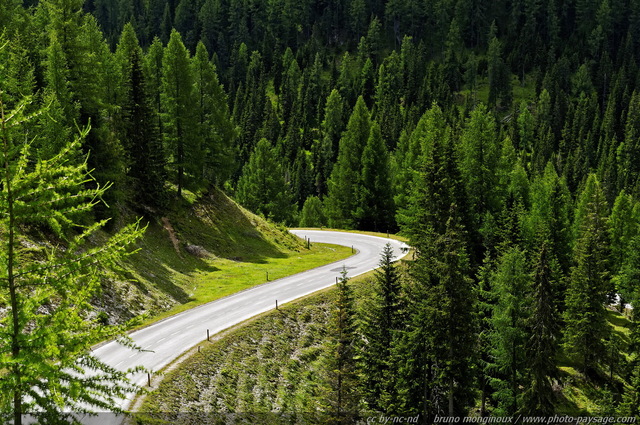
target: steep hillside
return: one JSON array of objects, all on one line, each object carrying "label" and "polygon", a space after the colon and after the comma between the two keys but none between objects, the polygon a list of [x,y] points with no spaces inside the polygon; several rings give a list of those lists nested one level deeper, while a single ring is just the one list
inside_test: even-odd
[{"label": "steep hillside", "polygon": [[304,242],[289,233],[284,227],[275,225],[245,210],[219,190],[214,189],[196,198],[187,193],[184,200],[177,202],[165,216],[148,221],[147,231],[137,246],[139,252],[128,258],[119,282],[105,282],[102,293],[96,298],[96,303],[102,311],[101,316],[110,322],[119,322],[144,313],[149,320],[175,313],[266,281],[266,272],[273,279],[345,257],[350,255],[350,249],[313,244],[308,250]]}]

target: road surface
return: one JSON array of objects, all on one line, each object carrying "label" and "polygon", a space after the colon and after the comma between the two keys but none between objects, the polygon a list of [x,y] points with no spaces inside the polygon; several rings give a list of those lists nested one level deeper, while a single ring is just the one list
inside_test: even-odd
[{"label": "road surface", "polygon": [[[206,339],[207,330],[212,335],[261,313],[275,308],[276,300],[282,304],[330,286],[336,282],[336,278],[345,266],[349,277],[353,277],[376,268],[380,259],[380,254],[385,244],[390,243],[397,258],[404,256],[403,249],[407,248],[405,244],[396,240],[353,233],[315,230],[291,230],[296,236],[309,238],[312,243],[317,242],[348,246],[353,246],[357,253],[349,258],[258,286],[186,311],[129,334],[133,341],[145,351],[141,352],[134,351],[114,341],[105,344],[94,350],[94,354],[111,366],[124,371],[139,365],[156,372],[163,368],[187,350]],[[147,380],[146,374],[139,374],[132,379],[140,385],[145,385]],[[127,399],[121,401],[121,406],[126,409],[134,396],[132,393]],[[104,416],[96,419],[102,423],[119,423],[115,420],[107,420]],[[93,423],[89,417],[85,423]]]}]

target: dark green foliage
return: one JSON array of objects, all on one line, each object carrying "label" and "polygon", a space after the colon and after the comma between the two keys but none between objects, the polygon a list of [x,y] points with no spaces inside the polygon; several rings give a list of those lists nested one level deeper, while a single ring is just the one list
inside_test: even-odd
[{"label": "dark green foliage", "polygon": [[401,316],[402,312],[400,296],[400,274],[393,264],[394,252],[388,244],[381,254],[379,266],[375,276],[375,291],[364,312],[360,329],[364,341],[360,354],[363,379],[362,391],[368,408],[377,411],[389,411],[395,389],[395,382],[397,374],[396,365],[392,356],[393,346],[398,336],[398,332],[401,328]]},{"label": "dark green foliage", "polygon": [[337,284],[337,293],[335,303],[332,310],[327,333],[326,348],[326,356],[323,360],[323,382],[322,389],[324,393],[322,410],[324,415],[323,423],[332,424],[351,424],[358,415],[358,384],[356,358],[356,338],[352,291],[348,282],[347,271],[343,270]]},{"label": "dark green foliage", "polygon": [[558,351],[559,334],[560,328],[554,290],[558,274],[556,263],[549,250],[547,241],[543,241],[538,252],[533,271],[531,300],[532,304],[531,314],[528,319],[529,339],[526,343],[526,366],[530,371],[530,380],[523,395],[523,405],[521,409],[526,414],[543,416],[550,415],[554,412],[554,405],[552,380],[557,375],[555,359]]},{"label": "dark green foliage", "polygon": [[383,138],[387,146],[391,149],[395,148],[400,133],[401,117],[401,112],[398,95],[402,90],[402,73],[400,56],[394,52],[385,59],[383,64],[379,68],[375,96],[374,118],[380,125]]},{"label": "dark green foliage", "polygon": [[[551,412],[546,396],[553,365],[533,352],[551,352],[551,333],[535,332],[535,323],[550,323],[548,311],[554,311],[565,339],[556,358],[567,366],[614,377],[602,399],[615,405],[634,378],[619,362],[626,340],[608,336],[603,306],[619,293],[623,303],[634,300],[638,275],[637,200],[640,193],[639,110],[640,4],[637,0],[484,2],[473,0],[435,2],[342,0],[324,2],[276,0],[265,2],[226,0],[42,0],[0,0],[1,65],[0,84],[6,108],[15,108],[24,96],[32,97],[24,112],[25,116],[47,108],[25,124],[22,141],[32,141],[33,158],[53,159],[79,127],[92,126],[80,149],[70,156],[70,163],[83,163],[85,153],[96,181],[87,181],[87,188],[113,184],[95,210],[98,217],[115,217],[132,209],[154,215],[176,207],[162,188],[175,186],[190,201],[216,185],[235,192],[245,205],[279,221],[385,231],[400,227],[423,257],[446,232],[452,204],[456,206],[459,246],[468,257],[465,274],[476,277],[473,288],[481,298],[474,335],[481,361],[473,364],[481,411]],[[498,343],[488,337],[494,312],[501,308],[492,276],[502,273],[502,259],[518,249],[533,273],[528,291],[527,332],[516,376],[491,372],[504,396],[496,407],[488,400],[490,389],[484,369]],[[387,384],[384,409],[401,413],[409,386]],[[590,212],[593,173],[599,177],[602,194],[598,209],[612,214]],[[577,341],[591,331],[595,353],[585,359]],[[427,324],[437,300],[433,299],[411,313]],[[392,362],[406,366],[407,355],[398,347],[392,348]],[[429,379],[427,387],[438,395],[447,384]],[[570,388],[561,374],[556,391]],[[429,373],[442,370],[430,356]],[[430,270],[445,259],[437,252]],[[405,345],[406,352],[415,353],[416,347]]]},{"label": "dark green foliage", "polygon": [[490,40],[487,54],[488,70],[489,95],[488,100],[489,105],[493,107],[498,106],[505,108],[509,107],[512,99],[511,86],[511,75],[509,70],[502,57],[502,49],[500,41],[495,36]]},{"label": "dark green foliage", "polygon": [[165,187],[166,174],[165,169],[165,156],[161,138],[148,97],[141,63],[142,59],[138,50],[134,50],[131,55],[127,78],[123,86],[127,89],[123,105],[123,121],[125,144],[127,148],[129,166],[129,174],[134,180],[135,199],[143,204],[158,208],[166,207],[167,195]]},{"label": "dark green foliage", "polygon": [[412,281],[407,289],[407,321],[397,346],[398,364],[397,390],[398,398],[397,410],[411,414],[419,414],[430,424],[435,416],[464,416],[471,404],[473,376],[471,372],[475,351],[473,311],[474,305],[472,282],[469,276],[469,263],[465,248],[464,231],[461,227],[459,213],[455,203],[451,205],[442,234],[431,230],[412,240],[412,244],[419,248],[419,255],[410,273]]}]

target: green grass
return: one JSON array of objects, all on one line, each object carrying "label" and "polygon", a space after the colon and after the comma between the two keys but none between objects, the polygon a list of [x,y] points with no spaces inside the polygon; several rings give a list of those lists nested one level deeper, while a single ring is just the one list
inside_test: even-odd
[{"label": "green grass", "polygon": [[187,290],[187,301],[179,304],[147,321],[148,322],[157,320],[246,289],[266,282],[267,272],[270,281],[288,276],[342,259],[351,255],[351,249],[347,247],[327,244],[313,244],[310,250],[286,254],[279,257],[267,258],[260,262],[255,263],[219,258],[208,262],[211,267],[207,270],[202,270],[185,279],[183,287]]},{"label": "green grass", "polygon": [[[579,370],[579,365],[562,351],[558,359],[559,367],[559,383],[558,402],[556,406],[556,413],[573,416],[598,415],[607,414],[606,402],[603,398],[605,389],[613,390],[615,386],[621,389],[625,384],[624,380],[617,370],[613,375],[613,381],[608,380],[610,371],[607,365],[600,365],[600,372],[595,376],[585,377]],[[621,346],[620,351],[622,355],[626,357],[628,348],[631,322],[623,315],[614,310],[607,310],[607,320],[612,329],[613,333],[620,337]]]},{"label": "green grass", "polygon": [[[523,101],[532,102],[530,101],[535,101],[535,83],[534,78],[529,75],[525,76],[525,84],[523,85],[521,80],[516,75],[512,75],[511,81],[513,100],[513,104],[517,106]],[[475,97],[477,101],[488,105],[489,89],[488,79],[485,77],[478,80]],[[464,98],[471,98],[472,94],[469,89],[464,89],[458,93]],[[511,109],[507,109],[505,113],[511,113]]]},{"label": "green grass", "polygon": [[[190,351],[181,359],[163,370],[157,378],[158,384],[152,391],[137,403],[140,407],[134,410],[147,413],[136,417],[139,424],[154,423],[153,417],[157,414],[171,423],[180,423],[194,418],[174,416],[162,412],[255,412],[259,413],[277,412],[293,414],[315,411],[319,399],[322,395],[319,385],[326,327],[335,293],[333,286],[284,305],[278,310],[273,310],[248,320],[218,335],[210,342],[204,341]],[[372,286],[370,282],[372,272],[350,279],[356,300],[363,299],[362,295],[369,292]],[[259,423],[283,423],[277,415],[271,413],[260,417]],[[365,308],[356,301],[356,309]]]},{"label": "green grass", "polygon": [[272,224],[242,208],[219,190],[212,189],[209,193],[197,196],[186,190],[183,199],[175,199],[170,210],[163,217],[151,220],[144,236],[137,244],[138,252],[125,261],[121,282],[107,282],[96,300],[98,307],[108,314],[110,322],[122,322],[142,314],[146,316],[143,325],[265,282],[268,271],[270,281],[348,257],[352,254],[350,248],[313,243],[309,250],[302,240],[289,233],[285,227]]}]

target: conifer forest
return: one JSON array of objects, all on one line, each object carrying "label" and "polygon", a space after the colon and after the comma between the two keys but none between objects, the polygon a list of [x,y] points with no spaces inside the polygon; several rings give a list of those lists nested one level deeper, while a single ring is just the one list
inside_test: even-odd
[{"label": "conifer forest", "polygon": [[[360,411],[419,416],[426,425],[444,417],[553,416],[563,404],[560,387],[583,387],[597,406],[590,414],[640,418],[640,277],[640,0],[97,0],[0,0],[0,131],[2,146],[0,213],[0,260],[0,393],[35,385],[19,361],[42,365],[53,380],[73,380],[56,366],[76,350],[72,342],[59,347],[30,328],[72,329],[92,344],[116,334],[96,334],[82,317],[68,314],[69,308],[86,302],[81,293],[98,284],[84,268],[121,261],[145,227],[133,217],[159,217],[179,199],[219,188],[248,210],[288,227],[322,227],[401,234],[413,249],[411,260],[392,267],[392,253],[383,251],[367,316],[353,314],[346,276],[338,284],[336,331],[325,403],[339,413],[329,423],[355,423]],[[77,268],[62,253],[18,267],[16,258],[30,259],[30,247],[18,238],[35,227],[85,255]],[[48,291],[37,289],[21,302],[15,290],[31,275],[60,282]],[[91,401],[104,388],[96,381],[93,387],[59,389],[61,400]],[[16,302],[45,304],[62,293],[66,304],[29,316],[15,312]],[[29,403],[53,413],[59,400],[39,400],[35,391]],[[25,352],[20,329],[37,339],[41,350]],[[0,397],[0,410],[15,417],[18,402]],[[93,232],[104,226],[111,236],[96,247]],[[106,374],[113,372],[98,362],[94,366]]]}]

